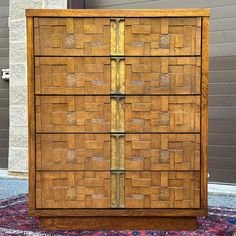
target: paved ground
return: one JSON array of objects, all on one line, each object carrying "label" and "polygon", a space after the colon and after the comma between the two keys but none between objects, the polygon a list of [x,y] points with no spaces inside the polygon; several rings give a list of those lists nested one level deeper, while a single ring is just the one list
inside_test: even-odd
[{"label": "paved ground", "polygon": [[[16,179],[0,178],[0,199],[4,199],[18,194],[27,193],[28,191],[28,180]],[[227,195],[212,193],[214,194],[209,194],[209,206],[223,206],[227,207],[236,208],[236,194],[225,194]]]},{"label": "paved ground", "polygon": [[0,199],[4,199],[18,194],[27,193],[28,191],[28,180],[15,179],[1,178],[0,179]]}]

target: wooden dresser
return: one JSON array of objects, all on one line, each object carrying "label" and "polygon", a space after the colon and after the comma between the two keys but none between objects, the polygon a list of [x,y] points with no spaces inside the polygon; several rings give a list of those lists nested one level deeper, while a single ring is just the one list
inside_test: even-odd
[{"label": "wooden dresser", "polygon": [[197,225],[197,216],[207,216],[207,105],[208,83],[208,44],[209,10],[205,9],[176,10],[27,10],[28,83],[29,117],[29,215],[39,216],[41,226],[48,229],[194,229]]}]

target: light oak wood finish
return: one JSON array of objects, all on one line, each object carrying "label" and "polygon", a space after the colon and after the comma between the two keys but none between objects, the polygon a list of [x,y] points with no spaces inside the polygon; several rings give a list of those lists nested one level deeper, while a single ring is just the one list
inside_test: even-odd
[{"label": "light oak wood finish", "polygon": [[202,207],[203,209],[207,209],[208,203],[208,193],[207,195],[208,190],[207,183],[206,179],[207,180],[208,156],[208,70],[209,64],[208,59],[208,51],[209,43],[208,45],[209,37],[209,19],[204,16],[202,19],[203,25],[202,33],[203,31],[202,40],[202,52],[203,50],[202,59],[202,80],[201,89],[202,93],[201,100],[202,105],[201,124],[201,144],[202,142],[201,149],[201,182],[202,196],[201,194]]},{"label": "light oak wood finish", "polygon": [[33,43],[33,18],[28,16],[27,21],[27,64],[28,86],[28,143],[29,147],[28,152],[29,156],[28,160],[29,174],[29,191],[30,195],[29,200],[29,208],[31,209],[35,209],[35,194],[36,196],[35,189],[35,180],[36,176],[35,171],[35,161],[36,163],[35,154],[35,109],[34,102],[35,104],[34,87],[34,64]]},{"label": "light oak wood finish", "polygon": [[110,54],[110,18],[34,18],[34,31],[35,55],[78,55],[82,56],[97,55],[105,56]]},{"label": "light oak wood finish", "polygon": [[200,78],[201,74],[200,70],[201,62],[201,57],[125,57],[125,84],[126,94],[200,94]]},{"label": "light oak wood finish", "polygon": [[106,171],[52,171],[36,172],[36,206],[38,209],[43,208],[104,208],[162,208],[200,208],[200,176],[199,172],[190,172],[142,171],[135,171],[131,172],[127,170],[123,173],[119,173]]},{"label": "light oak wood finish", "polygon": [[36,134],[36,169],[39,170],[104,170],[110,170],[110,153],[111,151],[110,134]]},{"label": "light oak wood finish", "polygon": [[[160,170],[200,170],[200,134],[126,134],[118,136],[107,134],[36,134],[36,170],[103,170],[118,169],[122,168],[126,170]],[[119,160],[117,160],[117,153],[119,150]]]},{"label": "light oak wood finish", "polygon": [[209,9],[177,9],[170,10],[27,10],[28,46],[29,116],[29,214],[40,217],[41,227],[49,229],[140,229],[196,229],[196,216],[203,216],[207,214],[207,97],[208,63],[208,27]]},{"label": "light oak wood finish", "polygon": [[35,57],[35,72],[36,94],[110,94],[110,84],[111,62],[109,57]]},{"label": "light oak wood finish", "polygon": [[[35,57],[35,72],[36,94],[107,94],[119,92],[129,94],[200,94],[201,57],[117,57],[108,58],[110,57]],[[119,91],[117,90],[119,85]]]},{"label": "light oak wood finish", "polygon": [[154,56],[159,55],[200,55],[201,51],[201,18],[199,17],[197,18],[127,18],[125,21],[125,54],[128,56],[132,56],[136,55],[141,56],[146,56],[150,55]]},{"label": "light oak wood finish", "polygon": [[79,9],[75,10],[63,10],[35,9],[27,9],[26,12],[26,16],[39,17],[59,17],[57,16],[64,17],[102,17],[100,16],[107,17],[162,17],[181,17],[206,16],[206,17],[210,16],[210,9],[194,9],[188,8],[190,9],[156,9],[158,10],[150,9],[129,9],[131,10],[121,9],[114,10],[108,9],[95,9],[97,10],[92,9],[80,10]]},{"label": "light oak wood finish", "polygon": [[200,132],[200,96],[127,96],[125,99],[125,128],[126,132]]},{"label": "light oak wood finish", "polygon": [[66,217],[68,218],[62,217],[41,217],[40,220],[40,227],[49,229],[50,230],[58,230],[62,229],[77,230],[77,229],[82,230],[116,230],[124,229],[135,230],[154,230],[158,229],[163,230],[172,230],[174,225],[176,230],[195,230],[197,226],[197,219],[193,217],[181,217],[177,218],[173,217],[140,217],[95,217]]},{"label": "light oak wood finish", "polygon": [[111,112],[110,103],[110,96],[36,96],[36,132],[100,132],[110,132],[110,110]]}]

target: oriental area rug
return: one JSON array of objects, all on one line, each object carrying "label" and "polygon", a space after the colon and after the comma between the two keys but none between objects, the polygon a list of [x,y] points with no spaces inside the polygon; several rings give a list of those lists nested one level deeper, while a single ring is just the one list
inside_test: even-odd
[{"label": "oriental area rug", "polygon": [[4,200],[0,200],[0,236],[6,235],[47,236],[66,235],[70,236],[75,235],[90,236],[88,235],[103,236],[117,235],[126,236],[164,236],[168,235],[187,236],[236,236],[236,209],[221,207],[209,207],[209,213],[208,217],[198,217],[198,229],[195,231],[173,231],[151,230],[113,231],[109,230],[105,231],[41,231],[38,224],[39,222],[37,217],[30,217],[28,214],[28,194],[21,194]]}]

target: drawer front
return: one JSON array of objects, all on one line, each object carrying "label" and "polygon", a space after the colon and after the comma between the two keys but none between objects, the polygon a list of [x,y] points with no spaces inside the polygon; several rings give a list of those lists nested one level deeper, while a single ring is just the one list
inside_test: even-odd
[{"label": "drawer front", "polygon": [[44,171],[36,173],[36,208],[95,208],[200,208],[200,172],[172,172],[146,171],[142,172],[138,171],[128,171],[121,173],[117,172],[89,171],[57,171]]},{"label": "drawer front", "polygon": [[200,96],[127,96],[125,99],[125,128],[126,132],[200,132]]},{"label": "drawer front", "polygon": [[105,56],[110,54],[110,43],[111,33],[110,18],[35,18],[34,23],[34,35],[35,55],[59,55],[63,56],[68,55],[78,55],[83,56],[98,55]]},{"label": "drawer front", "polygon": [[110,204],[111,196],[110,188],[111,180],[109,172],[81,171],[80,172],[76,171],[58,171],[58,172],[43,171],[41,172],[36,172],[36,208],[110,208]]},{"label": "drawer front", "polygon": [[125,172],[125,207],[128,208],[200,208],[200,172],[153,172],[145,172]]},{"label": "drawer front", "polygon": [[36,134],[36,169],[41,170],[127,170],[200,170],[200,135],[192,134],[122,134],[124,135],[108,134]]},{"label": "drawer front", "polygon": [[35,74],[36,94],[108,94],[112,93],[137,94],[195,94],[200,94],[200,61],[200,57],[115,57],[110,58],[108,57],[35,57]]},{"label": "drawer front", "polygon": [[67,55],[80,56],[102,56],[115,55],[138,56],[183,55],[201,55],[201,17],[175,18],[140,18],[136,18],[35,18],[34,23],[34,33],[35,55],[59,55],[63,56]]},{"label": "drawer front", "polygon": [[36,94],[110,94],[110,57],[35,57],[35,78]]},{"label": "drawer front", "polygon": [[125,163],[125,169],[128,170],[182,170],[200,170],[200,134],[190,134],[126,134],[124,138],[125,140],[125,147],[124,151]]},{"label": "drawer front", "polygon": [[200,86],[201,74],[200,69],[201,61],[200,57],[125,57],[125,89],[127,94],[182,94],[200,94]]},{"label": "drawer front", "polygon": [[110,96],[42,96],[40,97],[36,97],[36,132],[78,132],[110,132]]},{"label": "drawer front", "polygon": [[40,134],[36,134],[36,169],[39,170],[110,170],[110,157],[111,153],[110,140],[110,134]]},{"label": "drawer front", "polygon": [[195,18],[125,18],[125,55],[129,56],[168,55],[201,55],[201,17]]},{"label": "drawer front", "polygon": [[200,96],[129,96],[123,97],[118,95],[113,97],[107,96],[45,96],[37,97],[36,102],[36,132],[95,132],[140,132],[200,132]]}]

